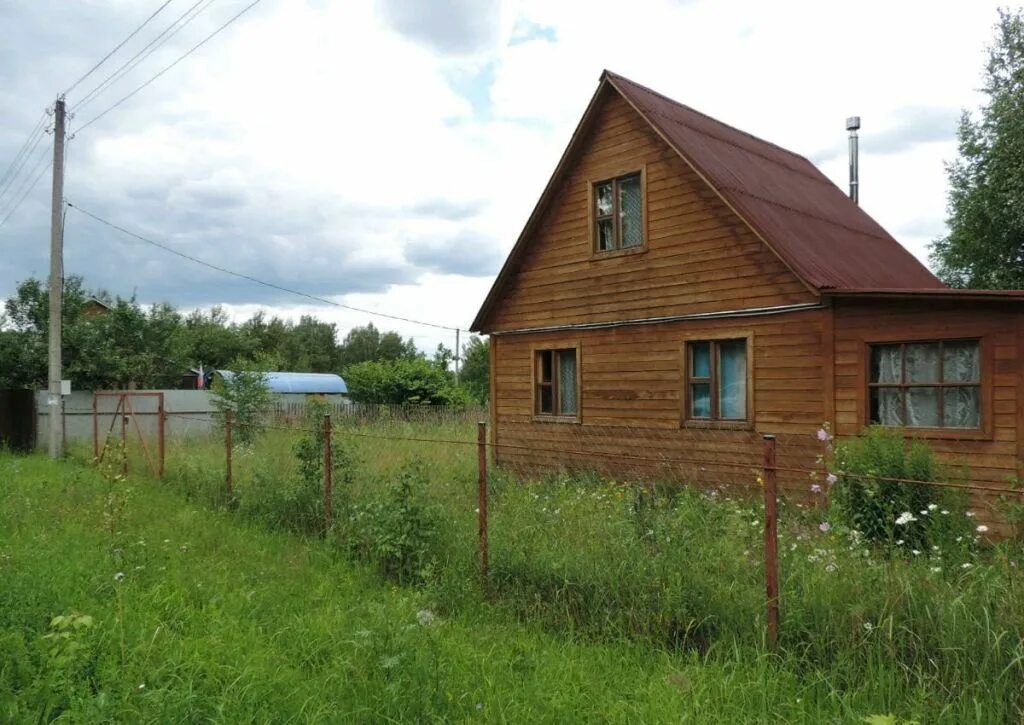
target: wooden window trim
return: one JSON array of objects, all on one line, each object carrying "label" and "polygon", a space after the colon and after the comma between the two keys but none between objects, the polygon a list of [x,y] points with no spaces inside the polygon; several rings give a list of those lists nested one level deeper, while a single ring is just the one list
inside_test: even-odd
[{"label": "wooden window trim", "polygon": [[[587,180],[588,225],[591,254],[590,260],[605,259],[647,253],[649,237],[648,226],[647,175],[647,165],[643,164],[638,167],[606,167]],[[621,225],[618,214],[619,203],[617,190],[619,180],[639,175],[640,181],[641,207],[641,244],[625,248],[621,247]],[[597,233],[596,196],[596,187],[609,182],[613,182],[613,205],[612,218],[616,245],[614,249],[601,251],[598,247],[599,237]]]},{"label": "wooden window trim", "polygon": [[[578,340],[566,340],[531,345],[530,351],[531,361],[531,417],[534,422],[580,424],[582,420],[582,366],[581,345]],[[538,358],[540,352],[555,352],[574,349],[576,358],[576,413],[572,415],[539,413]],[[553,356],[552,378],[555,383],[554,387],[557,391],[557,356]],[[556,410],[559,406],[557,398],[554,403]]]},{"label": "wooden window trim", "polygon": [[[681,401],[681,428],[725,430],[753,430],[755,426],[754,361],[754,333],[749,330],[722,330],[697,332],[683,337],[681,355],[682,390]],[[690,347],[692,343],[707,342],[712,343],[711,377],[712,393],[712,415],[716,414],[718,394],[715,387],[717,378],[717,343],[744,339],[746,347],[746,419],[694,418],[690,415],[692,401],[690,367]],[[698,382],[706,380],[702,377]]]},{"label": "wooden window trim", "polygon": [[[993,347],[985,336],[952,334],[947,337],[911,337],[890,334],[863,341],[862,360],[860,376],[861,427],[875,425],[888,428],[895,428],[871,422],[870,395],[872,387],[962,387],[954,383],[944,384],[903,384],[899,386],[884,384],[872,384],[870,380],[872,347],[884,345],[930,343],[979,342],[980,383],[976,384],[979,388],[980,428],[946,428],[901,426],[907,438],[920,438],[942,440],[994,440],[993,413],[994,398],[991,372],[993,365]],[[905,355],[901,352],[901,376],[905,379]],[[940,357],[940,378],[942,374],[941,355]]]}]

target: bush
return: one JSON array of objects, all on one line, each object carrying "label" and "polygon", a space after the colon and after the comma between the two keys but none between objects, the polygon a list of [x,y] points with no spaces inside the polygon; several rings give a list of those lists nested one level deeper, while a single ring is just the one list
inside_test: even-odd
[{"label": "bush", "polygon": [[453,375],[427,360],[418,358],[380,361],[370,361],[348,366],[344,373],[350,396],[354,402],[376,404],[455,405],[463,405],[469,402],[469,394],[455,384]]},{"label": "bush", "polygon": [[928,549],[937,542],[965,532],[965,500],[957,492],[937,486],[906,483],[894,479],[934,482],[946,482],[950,476],[937,461],[929,445],[921,440],[905,441],[902,431],[879,427],[869,427],[859,437],[838,443],[835,448],[834,473],[837,478],[831,500],[839,520],[871,541],[888,545],[896,544],[921,551]]},{"label": "bush", "polygon": [[435,559],[440,527],[440,513],[435,506],[428,503],[426,497],[428,481],[421,463],[413,462],[401,468],[397,479],[378,500],[352,506],[347,530],[348,542],[358,557],[376,563],[383,575],[402,584],[421,583],[429,577]]},{"label": "bush", "polygon": [[228,376],[218,378],[213,387],[214,396],[212,403],[217,412],[216,418],[223,429],[227,411],[231,411],[233,423],[232,430],[233,442],[242,445],[251,445],[264,429],[264,419],[273,402],[273,396],[266,382],[265,373],[246,370],[239,370]]}]

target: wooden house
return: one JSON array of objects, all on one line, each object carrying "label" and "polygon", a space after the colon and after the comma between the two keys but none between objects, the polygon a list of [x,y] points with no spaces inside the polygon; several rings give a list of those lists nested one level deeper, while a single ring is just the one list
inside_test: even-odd
[{"label": "wooden house", "polygon": [[[795,467],[815,465],[814,433],[827,421],[838,437],[854,435],[869,424],[900,426],[907,434],[927,438],[941,455],[964,459],[974,480],[1005,483],[1020,474],[1024,450],[1024,291],[950,290],[805,158],[720,122],[611,72],[605,72],[579,125],[471,327],[491,336],[491,427],[498,462],[536,466],[578,465],[635,471],[650,458],[760,465],[762,434],[779,435],[779,459]],[[787,483],[807,489],[803,474]]]}]

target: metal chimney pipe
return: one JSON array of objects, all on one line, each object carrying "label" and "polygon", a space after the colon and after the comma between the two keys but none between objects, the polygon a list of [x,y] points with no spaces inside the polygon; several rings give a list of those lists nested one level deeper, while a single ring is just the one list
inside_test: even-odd
[{"label": "metal chimney pipe", "polygon": [[859,116],[853,116],[846,119],[846,128],[849,133],[849,196],[854,202],[859,204],[859,142],[857,132],[862,124]]}]

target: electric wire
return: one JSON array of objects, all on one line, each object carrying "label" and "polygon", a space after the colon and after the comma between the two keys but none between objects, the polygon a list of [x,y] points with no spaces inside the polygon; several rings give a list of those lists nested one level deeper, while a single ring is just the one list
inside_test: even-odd
[{"label": "electric wire", "polygon": [[41,141],[45,137],[46,133],[38,133],[28,151],[24,154],[14,170],[5,183],[0,184],[0,199],[2,199],[3,195],[14,188],[19,176],[24,169],[29,160]]},{"label": "electric wire", "polygon": [[79,127],[78,132],[82,131],[105,116],[165,74],[183,60],[196,51],[263,0],[254,0],[252,2],[170,64],[109,107]]},{"label": "electric wire", "polygon": [[[126,75],[157,50],[162,45],[183,29],[214,2],[214,0],[198,0],[145,46],[137,52],[72,106],[71,111],[81,109]],[[205,2],[206,4],[193,14],[193,10]]]},{"label": "electric wire", "polygon": [[99,216],[68,201],[67,206],[74,209],[98,222],[129,236],[205,267],[273,289],[309,299],[321,303],[361,313],[413,324],[451,331],[465,331],[458,328],[353,306],[345,304],[262,280],[243,273],[237,272],[189,255],[164,244],[138,234]]},{"label": "electric wire", "polygon": [[0,179],[0,195],[8,180],[9,176],[13,173],[14,168],[22,158],[25,153],[27,148],[31,145],[35,138],[44,128],[47,115],[45,110],[26,139],[19,148],[11,162]]},{"label": "electric wire", "polygon": [[146,20],[133,31],[120,43],[89,70],[69,87],[64,93],[65,96],[69,93],[105,63],[111,57],[136,35],[164,9],[172,0],[165,0]]},{"label": "electric wire", "polygon": [[51,157],[48,163],[42,167],[35,178],[31,183],[26,190],[2,220],[0,220],[0,229],[10,219],[38,183],[45,172],[51,168],[53,162]]}]

